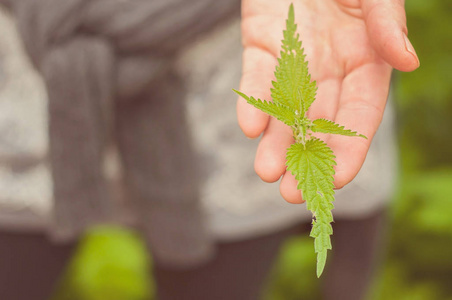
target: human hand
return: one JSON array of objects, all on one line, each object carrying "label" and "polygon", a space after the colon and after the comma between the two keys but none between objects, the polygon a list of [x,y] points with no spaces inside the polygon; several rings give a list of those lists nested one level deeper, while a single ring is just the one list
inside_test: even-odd
[{"label": "human hand", "polygon": [[[270,100],[270,91],[274,68],[277,63],[285,20],[290,2],[294,3],[296,22],[309,64],[309,70],[318,87],[317,98],[308,112],[309,119],[326,118],[367,136],[367,140],[334,135],[322,137],[334,151],[337,164],[334,184],[336,188],[342,188],[354,178],[363,164],[372,139],[382,119],[388,93],[392,67],[404,71],[414,71],[419,65],[419,60],[407,37],[406,21],[403,0],[324,0],[320,1],[304,0],[242,0],[242,32],[244,48],[243,57],[243,70],[240,90],[246,94],[257,98]],[[255,158],[255,171],[265,182],[274,182],[281,178],[280,189],[283,198],[292,203],[303,203],[300,191],[296,188],[297,182],[293,175],[286,171],[285,162],[286,149],[293,143],[292,131],[289,127],[248,104],[242,98],[237,101],[238,123],[247,137],[255,138],[263,133]]]}]

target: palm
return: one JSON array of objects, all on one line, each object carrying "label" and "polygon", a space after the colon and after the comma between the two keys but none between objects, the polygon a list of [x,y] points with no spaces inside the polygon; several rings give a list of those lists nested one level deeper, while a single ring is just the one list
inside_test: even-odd
[{"label": "palm", "polygon": [[[327,118],[367,136],[368,140],[336,136],[327,137],[327,141],[337,157],[335,184],[339,189],[354,178],[363,163],[372,139],[382,118],[388,92],[391,67],[386,61],[395,64],[389,59],[384,60],[381,55],[386,56],[386,49],[380,50],[376,44],[371,45],[369,34],[384,34],[386,28],[369,28],[369,18],[365,23],[364,16],[369,12],[361,9],[361,1],[339,0],[326,0],[322,1],[300,0],[294,2],[296,19],[298,28],[309,63],[310,72],[318,86],[317,100],[313,104],[308,113],[310,119]],[[270,90],[273,73],[280,47],[286,14],[291,1],[255,0],[244,0],[243,5],[243,19],[242,30],[245,49],[243,58],[244,70],[241,86],[241,90],[248,94],[264,99],[270,99]],[[248,136],[255,137],[264,132],[256,155],[255,168],[263,180],[271,182],[278,180],[282,175],[281,192],[284,198],[291,202],[301,202],[301,195],[296,189],[296,181],[290,173],[285,171],[285,151],[293,141],[290,129],[280,122],[267,116],[239,99],[238,106],[238,116],[241,127]],[[414,66],[405,66],[408,70]]]}]

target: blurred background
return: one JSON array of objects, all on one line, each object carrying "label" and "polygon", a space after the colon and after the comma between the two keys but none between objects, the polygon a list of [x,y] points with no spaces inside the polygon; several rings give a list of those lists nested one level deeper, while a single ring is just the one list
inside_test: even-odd
[{"label": "blurred background", "polygon": [[[452,45],[452,2],[441,0],[411,0],[406,3],[410,39],[416,49],[422,66],[413,73],[395,72],[393,76],[393,95],[397,116],[397,128],[400,164],[400,175],[391,208],[391,224],[388,228],[388,240],[382,255],[378,273],[372,284],[368,299],[414,299],[419,300],[452,299],[452,149]],[[25,60],[11,21],[6,14],[0,13],[0,152],[0,186],[3,196],[0,203],[2,211],[15,209],[10,200],[21,191],[26,197],[42,199],[35,212],[45,214],[49,207],[51,185],[48,172],[37,164],[35,169],[23,176],[11,175],[11,158],[32,148],[35,155],[25,158],[38,161],[45,158],[47,140],[46,131],[45,93],[40,79]],[[92,300],[96,299],[129,300],[154,299],[154,287],[148,269],[151,262],[143,243],[137,233],[118,227],[102,227],[94,229],[84,237],[55,295],[54,300]],[[318,280],[315,276],[315,256],[310,238],[306,236],[294,238],[287,242],[276,264],[262,296],[264,300],[320,299]],[[226,46],[238,49],[228,54],[233,57],[240,56],[239,41],[239,22],[234,22],[205,38],[216,44],[220,38]],[[221,70],[200,70],[188,64],[195,57],[202,56],[206,46],[204,40],[181,58],[182,72],[198,72],[195,77],[216,75],[221,77]],[[195,99],[201,83],[199,79],[191,82],[191,97]],[[231,92],[231,108],[235,99]],[[29,186],[25,193],[21,187]],[[10,82],[6,78],[15,78]],[[3,217],[2,222],[9,222]]]}]

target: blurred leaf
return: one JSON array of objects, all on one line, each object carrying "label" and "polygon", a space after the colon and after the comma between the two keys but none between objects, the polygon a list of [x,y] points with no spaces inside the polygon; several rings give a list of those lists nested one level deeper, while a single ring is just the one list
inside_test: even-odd
[{"label": "blurred leaf", "polygon": [[80,244],[66,275],[63,283],[55,298],[59,300],[139,300],[150,299],[154,288],[149,274],[150,264],[146,248],[137,235],[125,229],[114,227],[98,227],[93,229],[81,240]]},{"label": "blurred leaf", "polygon": [[385,300],[389,299],[406,300],[438,300],[443,299],[444,295],[437,284],[433,282],[425,282],[417,284],[411,281],[408,276],[402,265],[394,261],[385,266],[381,271],[380,277],[380,281],[373,285],[370,295],[366,298],[369,300]]},{"label": "blurred leaf", "polygon": [[276,263],[270,279],[270,283],[264,292],[263,300],[291,300],[308,299],[313,300],[320,299],[319,281],[315,275],[316,265],[316,256],[310,237],[304,236],[302,237],[296,237],[292,238],[285,243],[282,249],[281,254]]},{"label": "blurred leaf", "polygon": [[395,73],[395,100],[397,104],[399,116],[399,133],[401,140],[403,168],[409,171],[420,169],[431,169],[447,164],[452,166],[452,136],[449,131],[452,126],[452,85],[450,80],[452,67],[452,28],[450,24],[450,18],[452,14],[452,1],[432,0],[414,0],[406,2],[407,20],[410,39],[414,46],[420,59],[421,65],[419,69],[410,73]]}]

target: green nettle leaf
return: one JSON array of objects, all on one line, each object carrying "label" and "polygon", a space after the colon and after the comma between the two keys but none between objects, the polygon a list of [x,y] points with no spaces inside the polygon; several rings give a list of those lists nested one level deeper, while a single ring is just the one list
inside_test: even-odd
[{"label": "green nettle leaf", "polygon": [[310,236],[314,238],[314,247],[317,254],[317,276],[320,277],[326,265],[327,251],[332,249],[330,237],[333,233],[331,223],[333,219],[332,213],[334,197],[333,182],[334,168],[336,164],[333,152],[322,140],[311,136],[308,132],[314,132],[336,134],[367,138],[326,119],[309,120],[306,115],[309,108],[315,99],[317,87],[315,81],[311,81],[311,77],[308,70],[308,66],[299,36],[296,32],[297,26],[294,21],[294,9],[292,4],[289,9],[289,14],[283,34],[282,48],[275,73],[276,80],[271,91],[272,102],[253,98],[235,90],[234,91],[252,105],[292,127],[295,141],[287,150],[286,159],[287,170],[293,174],[298,182],[297,188],[302,191],[302,196],[313,215],[312,228]]},{"label": "green nettle leaf", "polygon": [[287,106],[283,105],[279,103],[263,101],[259,99],[256,100],[254,97],[249,97],[242,93],[236,90],[233,90],[238,94],[246,100],[250,104],[261,110],[266,113],[276,118],[284,123],[289,126],[291,126],[295,124],[296,115],[294,110]]},{"label": "green nettle leaf", "polygon": [[327,254],[327,250],[331,248],[330,236],[332,233],[332,228],[330,224],[333,220],[331,211],[334,207],[332,203],[334,200],[333,179],[334,171],[333,167],[335,164],[333,152],[324,142],[316,138],[312,138],[305,143],[307,144],[296,143],[291,145],[287,152],[286,161],[287,169],[294,175],[298,182],[298,187],[302,192],[303,199],[307,200],[307,208],[312,212],[314,217],[312,230],[310,235],[315,239],[315,251],[317,254],[317,276],[320,276],[325,266]]},{"label": "green nettle leaf", "polygon": [[315,82],[311,82],[311,77],[308,71],[308,65],[305,59],[304,51],[299,40],[299,36],[296,32],[297,26],[294,21],[294,15],[293,6],[291,5],[288,18],[286,21],[286,29],[283,33],[284,37],[282,48],[280,53],[281,57],[278,60],[278,65],[275,72],[276,82],[272,82],[273,86],[271,90],[271,96],[274,102],[291,107],[299,114],[304,116],[310,106],[315,99],[317,87]]},{"label": "green nettle leaf", "polygon": [[357,136],[368,139],[364,135],[358,134],[356,132],[346,129],[342,126],[332,121],[324,119],[317,119],[312,122],[313,126],[309,129],[314,132],[326,133],[337,134],[348,136]]}]

